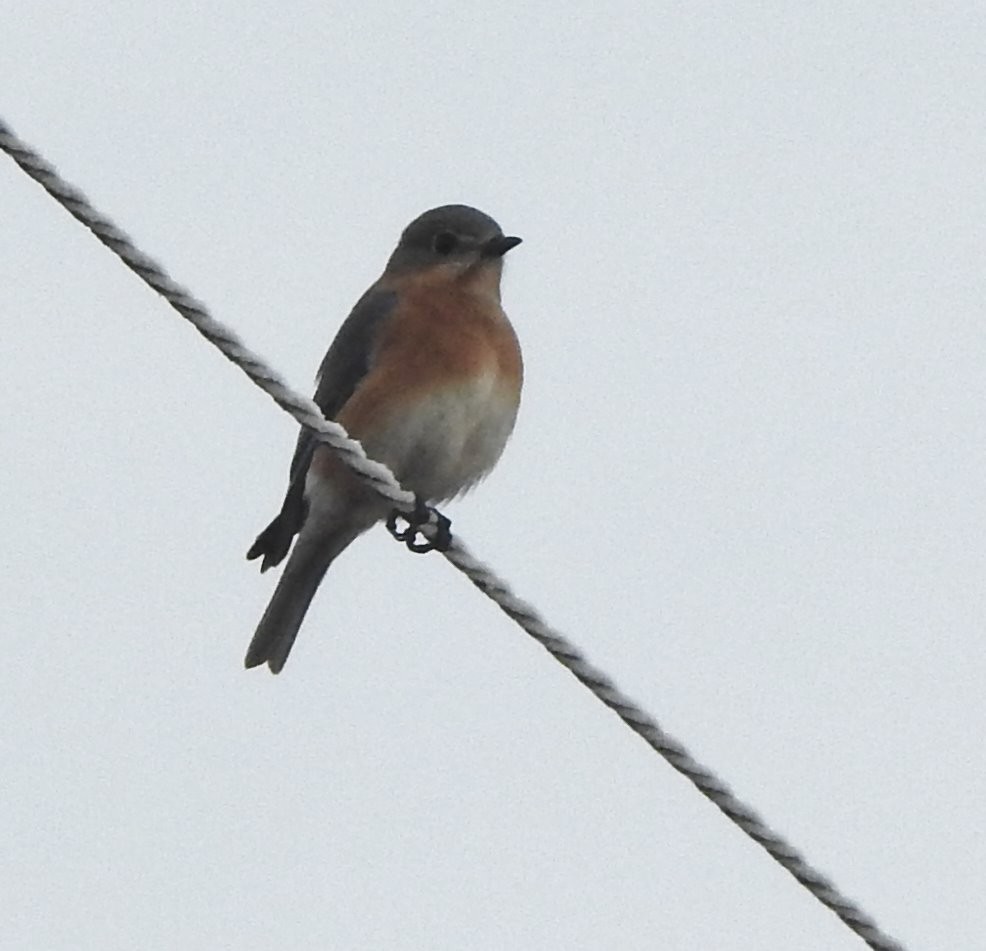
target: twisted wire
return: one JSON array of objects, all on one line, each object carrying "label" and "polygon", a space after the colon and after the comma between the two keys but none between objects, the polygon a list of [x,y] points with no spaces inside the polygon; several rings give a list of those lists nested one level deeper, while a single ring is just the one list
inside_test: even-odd
[{"label": "twisted wire", "polygon": [[[663,730],[657,723],[563,636],[552,628],[532,606],[521,599],[482,562],[475,558],[457,536],[444,556],[505,613],[701,793],[875,951],[905,951],[902,945],[881,930],[858,905],[842,895],[831,881],[811,866],[789,842],[772,830],[754,810],[738,799],[720,778],[696,761],[682,744]],[[110,220],[96,211],[79,190],[62,179],[51,165],[19,139],[0,118],[0,147],[17,165],[78,220],[236,366],[300,424],[309,428],[379,495],[400,511],[411,512],[415,506],[415,496],[401,487],[388,468],[368,458],[359,442],[351,439],[337,422],[326,420],[315,402],[291,390],[284,381],[240,340],[232,330],[213,318],[204,304],[175,282],[159,264],[146,255]],[[433,537],[435,519],[422,530]]]}]

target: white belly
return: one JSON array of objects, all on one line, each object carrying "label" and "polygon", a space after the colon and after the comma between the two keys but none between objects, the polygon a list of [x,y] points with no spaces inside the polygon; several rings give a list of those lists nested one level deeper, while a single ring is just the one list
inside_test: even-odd
[{"label": "white belly", "polygon": [[492,374],[488,374],[419,399],[413,404],[395,412],[387,425],[372,437],[363,440],[364,448],[369,456],[388,465],[404,487],[433,503],[447,500],[469,489],[492,469],[499,458],[513,428],[518,405]]}]

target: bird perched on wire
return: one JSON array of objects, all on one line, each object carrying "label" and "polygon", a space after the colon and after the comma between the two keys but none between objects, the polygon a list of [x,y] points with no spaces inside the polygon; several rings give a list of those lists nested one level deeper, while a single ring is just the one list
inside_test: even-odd
[{"label": "bird perched on wire", "polygon": [[[450,499],[473,487],[497,463],[515,423],[522,385],[522,358],[516,335],[501,305],[500,286],[504,255],[522,239],[505,235],[495,220],[475,208],[450,204],[424,213],[407,226],[381,277],[361,297],[341,327],[320,366],[314,400],[328,419],[337,420],[374,460],[384,463],[419,501],[419,522],[429,516],[425,506]],[[289,486],[280,512],[254,542],[246,558],[261,558],[261,572],[280,563],[296,540],[270,602],[256,630],[244,661],[248,668],[266,663],[274,674],[282,670],[314,594],[333,560],[361,534],[390,514],[387,504],[358,481],[329,448],[302,428],[290,467]],[[440,519],[437,547],[448,547],[448,521]]]}]

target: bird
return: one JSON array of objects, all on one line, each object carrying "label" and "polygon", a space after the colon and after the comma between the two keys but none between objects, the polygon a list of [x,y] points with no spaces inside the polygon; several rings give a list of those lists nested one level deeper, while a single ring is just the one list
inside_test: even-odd
[{"label": "bird", "polygon": [[[495,219],[468,205],[450,204],[428,210],[406,226],[380,277],[364,292],[340,327],[318,370],[314,400],[327,419],[336,421],[361,443],[368,457],[388,466],[402,486],[416,495],[418,511],[407,518],[413,528],[430,516],[430,506],[453,499],[474,487],[496,465],[513,430],[519,408],[523,378],[523,360],[517,336],[500,302],[504,256],[522,240],[505,234]],[[244,658],[247,669],[266,664],[275,675],[283,669],[310,604],[331,564],[352,542],[391,513],[387,503],[366,488],[312,432],[302,426],[289,469],[289,483],[280,512],[258,536],[246,555],[249,560],[261,559],[261,573],[288,559]],[[448,547],[448,520],[439,516],[439,544]]]}]

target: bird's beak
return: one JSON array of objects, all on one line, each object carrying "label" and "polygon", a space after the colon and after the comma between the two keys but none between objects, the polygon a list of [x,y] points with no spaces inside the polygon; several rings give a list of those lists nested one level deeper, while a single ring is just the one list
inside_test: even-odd
[{"label": "bird's beak", "polygon": [[484,243],[481,248],[481,255],[485,258],[501,258],[510,250],[518,245],[522,242],[521,238],[513,236],[497,236]]}]

